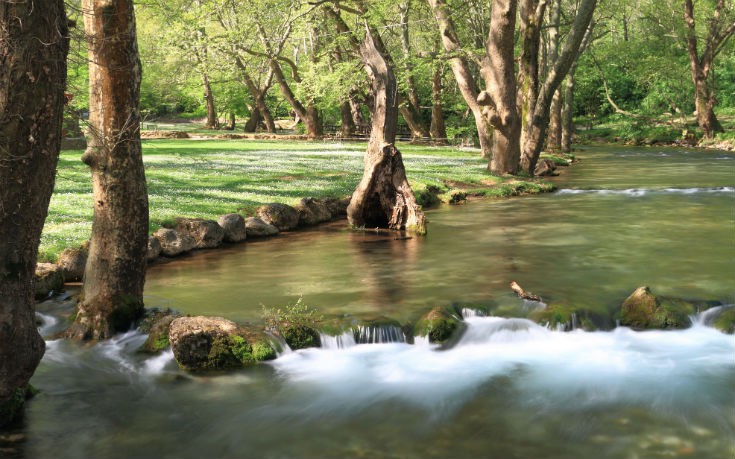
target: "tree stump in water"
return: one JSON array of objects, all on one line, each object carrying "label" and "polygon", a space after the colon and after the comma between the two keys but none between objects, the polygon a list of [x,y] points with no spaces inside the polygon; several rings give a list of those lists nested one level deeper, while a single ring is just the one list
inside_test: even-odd
[{"label": "tree stump in water", "polygon": [[390,59],[386,57],[385,48],[378,34],[366,24],[366,35],[359,47],[360,56],[371,83],[374,99],[371,136],[364,162],[364,173],[361,181],[353,194],[347,213],[350,224],[359,227],[385,227],[397,230],[409,230],[421,234],[426,234],[425,217],[407,180],[401,154],[394,144],[396,135],[398,108],[396,80]]},{"label": "tree stump in water", "polygon": [[347,211],[350,224],[357,227],[385,227],[397,230],[407,229],[423,235],[426,231],[425,217],[419,205],[407,180],[400,152],[393,144],[376,145],[371,143],[368,148],[365,160],[365,171],[362,179],[353,195]]}]

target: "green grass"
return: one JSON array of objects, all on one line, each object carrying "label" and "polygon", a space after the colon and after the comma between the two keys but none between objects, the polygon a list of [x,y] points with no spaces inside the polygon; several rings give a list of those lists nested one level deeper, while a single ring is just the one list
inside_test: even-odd
[{"label": "green grass", "polygon": [[[350,195],[361,178],[366,143],[232,140],[185,140],[152,140],[142,141],[148,186],[151,232],[178,217],[192,217],[216,219],[223,214],[233,212],[252,215],[258,206],[272,201],[294,205],[303,197],[342,197]],[[430,187],[446,202],[453,190],[460,189],[472,195],[508,196],[545,190],[545,186],[491,176],[486,171],[486,161],[481,158],[478,150],[465,150],[447,147],[432,147],[400,144],[409,180],[417,193]],[[92,192],[89,169],[80,162],[81,151],[63,151],[60,157],[55,188],[41,240],[39,260],[55,261],[64,248],[78,246],[90,237],[92,217]]]}]

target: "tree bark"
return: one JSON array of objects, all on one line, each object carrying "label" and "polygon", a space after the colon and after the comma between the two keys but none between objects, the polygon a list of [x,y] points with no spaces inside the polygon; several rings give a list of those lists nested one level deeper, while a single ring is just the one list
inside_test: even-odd
[{"label": "tree bark", "polygon": [[442,102],[442,84],[443,68],[440,63],[435,63],[432,78],[432,106],[430,132],[430,136],[436,143],[443,144],[447,144],[447,137]]},{"label": "tree bark", "polygon": [[592,42],[593,31],[595,26],[595,21],[593,20],[588,27],[584,37],[579,51],[575,57],[569,70],[565,81],[562,114],[561,151],[565,153],[571,152],[571,145],[574,133],[573,117],[574,103],[575,75],[581,55],[585,52]]},{"label": "tree bark", "polygon": [[[547,150],[557,152],[561,150],[562,125],[562,100],[563,94],[560,86],[554,93],[551,104],[550,111],[550,120],[549,131],[546,142]],[[548,57],[547,62],[553,66],[558,57],[561,0],[553,0],[550,6],[549,15],[548,40],[547,43],[549,48],[547,53]]]},{"label": "tree bark", "polygon": [[244,132],[249,133],[255,133],[261,121],[260,110],[256,107],[252,107],[251,112],[251,116],[247,121],[244,126]]},{"label": "tree bark", "polygon": [[372,112],[372,131],[364,162],[364,174],[353,195],[347,211],[349,223],[356,227],[386,227],[396,230],[410,230],[422,235],[426,232],[424,215],[407,180],[401,154],[394,144],[397,130],[398,103],[396,95],[397,85],[394,73],[383,52],[383,47],[378,35],[366,25],[366,36],[359,49],[361,60],[370,80],[374,96],[374,104]]},{"label": "tree bark", "polygon": [[486,48],[487,57],[482,61],[481,72],[487,88],[477,101],[485,107],[483,112],[495,130],[493,136],[492,156],[489,166],[489,171],[497,175],[514,174],[518,171],[520,152],[521,118],[517,108],[517,97],[514,54],[514,38],[517,4],[516,0],[494,0],[491,13],[491,26]]},{"label": "tree bark", "polygon": [[460,92],[473,115],[478,133],[478,138],[483,158],[492,158],[493,140],[493,127],[483,114],[483,110],[478,101],[479,90],[468,61],[462,49],[454,23],[451,18],[450,9],[444,0],[428,0],[438,24],[443,48],[451,56],[450,65]]},{"label": "tree bark", "polygon": [[275,123],[272,115],[265,101],[265,97],[272,82],[273,73],[270,72],[262,89],[255,82],[250,75],[245,64],[240,57],[235,55],[235,62],[240,72],[241,78],[252,98],[256,109],[251,111],[251,119],[246,123],[245,132],[255,132],[260,122],[263,121],[267,132],[272,133],[276,133]]},{"label": "tree bark", "polygon": [[141,69],[137,46],[133,0],[83,0],[82,7],[89,52],[90,98],[90,142],[81,160],[90,167],[92,174],[94,202],[94,216],[90,246],[76,318],[66,335],[76,339],[107,339],[117,332],[126,330],[143,314],[143,290],[145,278],[148,234],[148,203],[139,131],[139,104]]},{"label": "tree bark", "polygon": [[355,133],[356,129],[351,107],[349,100],[342,100],[339,106],[341,123],[340,130],[340,136],[345,139],[348,139],[353,137]]},{"label": "tree bark", "polygon": [[69,48],[67,20],[63,0],[37,0],[33,2],[0,2],[0,184],[0,326],[0,417],[0,426],[10,422],[20,407],[14,402],[17,396],[23,401],[26,386],[44,353],[45,345],[36,328],[34,310],[34,278],[39,242],[53,188],[57,162],[60,149],[66,72],[66,58]]},{"label": "tree bark", "polygon": [[206,105],[207,110],[206,127],[208,129],[219,129],[219,119],[218,121],[216,110],[213,92],[212,93],[211,85],[207,73],[202,72],[201,76],[204,89],[204,94]]},{"label": "tree bark", "polygon": [[307,138],[312,139],[323,137],[323,129],[321,119],[315,106],[311,103],[305,107],[297,98],[291,89],[286,79],[282,69],[277,59],[270,59],[269,64],[274,76],[278,84],[282,94],[294,111],[299,119],[304,123],[306,130]]},{"label": "tree bark", "polygon": [[735,32],[735,22],[724,14],[725,6],[725,0],[717,0],[705,42],[705,48],[700,55],[698,49],[693,4],[692,0],[684,0],[684,17],[687,29],[686,41],[690,62],[691,77],[695,87],[695,106],[697,113],[697,121],[706,138],[710,139],[714,137],[715,132],[722,132],[722,127],[715,115],[714,110],[716,100],[710,77],[710,72],[713,66],[714,60],[724,44]]},{"label": "tree bark", "polygon": [[401,46],[405,63],[404,67],[406,90],[406,97],[399,101],[399,110],[411,131],[413,139],[422,138],[428,138],[430,134],[429,130],[425,123],[422,119],[420,102],[413,73],[413,66],[411,62],[412,55],[410,46],[409,33],[409,18],[410,2],[403,2],[398,5],[400,20],[400,36]]},{"label": "tree bark", "polygon": [[524,133],[523,151],[521,159],[521,167],[528,175],[533,175],[546,135],[549,123],[549,111],[551,104],[551,99],[575,60],[579,54],[583,40],[589,27],[598,0],[582,0],[579,6],[571,29],[565,41],[563,49],[543,84],[539,89],[538,97],[529,123]]}]

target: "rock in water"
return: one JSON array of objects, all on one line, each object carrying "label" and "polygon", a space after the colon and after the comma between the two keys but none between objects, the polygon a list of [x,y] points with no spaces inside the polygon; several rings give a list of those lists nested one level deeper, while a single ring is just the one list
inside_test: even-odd
[{"label": "rock in water", "polygon": [[224,230],[218,223],[212,220],[200,219],[182,219],[177,220],[176,230],[182,234],[188,234],[195,242],[195,248],[201,249],[218,247],[222,242],[224,235]]},{"label": "rock in water", "polygon": [[64,286],[64,279],[62,269],[60,266],[52,263],[38,263],[35,272],[35,299],[41,299],[47,297],[52,292],[59,292],[63,290]]},{"label": "rock in water", "polygon": [[277,235],[279,232],[278,228],[270,224],[266,223],[259,218],[255,217],[250,217],[245,220],[245,225],[246,229],[247,237],[267,237]]},{"label": "rock in water", "polygon": [[87,241],[78,248],[67,248],[62,251],[56,264],[61,267],[65,282],[80,281],[82,280],[88,255],[89,241]]},{"label": "rock in water", "polygon": [[146,258],[148,262],[150,262],[158,258],[162,251],[162,247],[160,242],[157,238],[153,236],[149,236],[147,248]]},{"label": "rock in water", "polygon": [[621,325],[637,329],[682,329],[690,326],[689,316],[696,312],[694,303],[674,298],[656,297],[647,286],[641,286],[634,291],[623,303],[621,307]]},{"label": "rock in water", "polygon": [[240,214],[234,213],[223,215],[218,219],[218,223],[222,228],[224,232],[224,240],[227,242],[240,242],[246,239],[247,233],[244,219]]},{"label": "rock in water", "polygon": [[298,226],[299,220],[299,212],[290,206],[280,203],[272,203],[259,207],[257,210],[258,217],[263,221],[276,227],[280,231],[286,231],[294,229]]},{"label": "rock in water", "polygon": [[188,252],[195,248],[196,244],[195,240],[187,234],[181,234],[173,229],[161,228],[152,235],[159,241],[161,248],[161,253],[165,256],[170,257],[174,257],[183,253]]}]

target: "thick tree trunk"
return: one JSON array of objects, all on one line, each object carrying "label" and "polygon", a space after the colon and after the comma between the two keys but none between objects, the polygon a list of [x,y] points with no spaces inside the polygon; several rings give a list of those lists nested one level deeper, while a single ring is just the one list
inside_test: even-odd
[{"label": "thick tree trunk", "polygon": [[251,116],[244,125],[244,132],[249,133],[255,133],[261,121],[260,110],[256,107],[252,107],[251,112]]},{"label": "thick tree trunk", "polygon": [[435,64],[434,70],[432,76],[432,106],[430,132],[430,136],[436,143],[445,144],[447,143],[447,136],[442,104],[442,82],[443,70],[441,64]]},{"label": "thick tree trunk", "polygon": [[33,2],[0,2],[0,291],[0,427],[10,421],[17,414],[25,394],[25,388],[44,353],[45,345],[36,328],[34,310],[34,277],[39,242],[53,188],[60,145],[66,77],[66,57],[69,49],[67,20],[63,0],[37,0]]},{"label": "thick tree trunk", "polygon": [[377,35],[366,26],[366,36],[360,47],[361,60],[370,79],[374,97],[374,106],[372,112],[372,127],[371,136],[364,161],[364,174],[353,195],[347,211],[349,223],[356,227],[386,227],[397,230],[410,230],[423,235],[426,231],[424,214],[416,202],[415,197],[406,177],[405,170],[400,153],[394,144],[396,135],[398,110],[398,102],[396,96],[397,86],[395,76],[382,51],[383,47]]},{"label": "thick tree trunk", "polygon": [[695,90],[696,95],[695,102],[695,106],[698,126],[704,131],[705,137],[709,139],[713,138],[716,132],[724,132],[722,127],[714,112],[714,108],[716,101],[712,93],[709,83],[706,78],[703,78],[700,71],[694,78]]},{"label": "thick tree trunk", "polygon": [[486,84],[486,89],[477,101],[485,106],[484,114],[495,129],[493,136],[492,157],[488,168],[490,172],[500,175],[515,174],[518,170],[520,151],[521,117],[517,108],[517,100],[514,54],[514,38],[517,4],[516,0],[493,0],[490,32],[486,50],[487,56],[481,68],[481,72]]},{"label": "thick tree trunk", "polygon": [[215,105],[214,97],[209,79],[207,73],[202,73],[202,81],[204,89],[204,95],[206,104],[207,112],[206,125],[204,126],[208,129],[219,129],[219,122],[217,116]]},{"label": "thick tree trunk", "polygon": [[141,70],[137,47],[134,10],[132,0],[83,0],[84,21],[89,50],[90,102],[90,143],[81,160],[90,167],[92,174],[94,201],[94,218],[88,259],[85,269],[83,285],[75,321],[68,331],[68,336],[77,339],[107,339],[117,332],[126,331],[143,312],[143,288],[145,279],[148,232],[148,204],[139,130],[139,102]]}]

